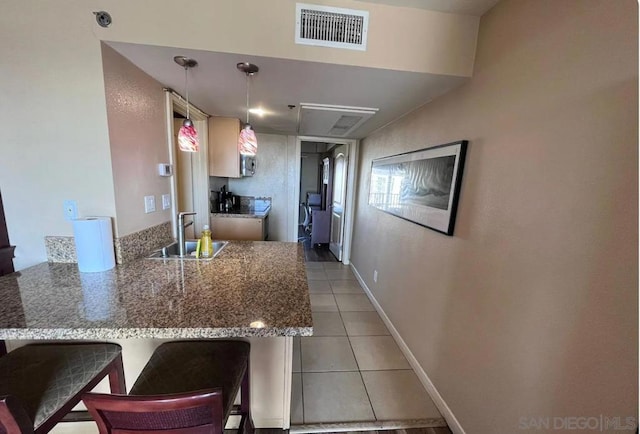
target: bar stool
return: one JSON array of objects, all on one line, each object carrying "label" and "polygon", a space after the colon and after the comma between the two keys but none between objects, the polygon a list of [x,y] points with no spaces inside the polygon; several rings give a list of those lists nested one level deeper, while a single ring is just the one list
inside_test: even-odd
[{"label": "bar stool", "polygon": [[80,402],[82,395],[95,387],[104,377],[109,376],[111,393],[126,393],[120,345],[115,344],[101,343],[99,344],[37,344],[21,347],[0,357],[0,433],[15,434],[47,433],[70,412],[73,407]]},{"label": "bar stool", "polygon": [[[156,349],[132,388],[129,395],[111,395],[88,393],[84,395],[83,400],[97,424],[101,434],[124,433],[133,432],[140,433],[221,434],[228,418],[231,414],[241,415],[239,433],[253,432],[254,428],[249,409],[249,362],[250,346],[248,342],[224,340],[188,341],[164,343]],[[234,408],[234,399],[240,389],[241,403],[239,408]]]}]

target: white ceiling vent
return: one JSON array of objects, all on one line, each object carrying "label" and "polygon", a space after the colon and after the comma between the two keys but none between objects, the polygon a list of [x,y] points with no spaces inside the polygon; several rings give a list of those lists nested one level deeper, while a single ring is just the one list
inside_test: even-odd
[{"label": "white ceiling vent", "polygon": [[298,133],[301,135],[326,137],[349,137],[353,133],[370,118],[377,113],[378,109],[372,108],[325,105],[321,104],[300,103],[300,112]]},{"label": "white ceiling vent", "polygon": [[296,26],[295,43],[300,44],[359,50],[366,51],[368,21],[369,13],[366,11],[297,3],[296,8]]}]

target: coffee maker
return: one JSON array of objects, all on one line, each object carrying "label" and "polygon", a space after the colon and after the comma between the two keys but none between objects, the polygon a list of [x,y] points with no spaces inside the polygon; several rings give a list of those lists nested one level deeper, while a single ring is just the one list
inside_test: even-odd
[{"label": "coffee maker", "polygon": [[229,212],[234,208],[235,204],[235,196],[233,196],[232,192],[228,191],[225,184],[220,191],[212,191],[212,206],[213,212]]}]

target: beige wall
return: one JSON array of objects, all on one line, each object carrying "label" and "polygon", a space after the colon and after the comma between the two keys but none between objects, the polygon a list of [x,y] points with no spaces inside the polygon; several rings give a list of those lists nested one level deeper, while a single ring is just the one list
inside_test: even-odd
[{"label": "beige wall", "polygon": [[[518,433],[520,417],[593,416],[637,416],[638,371],[638,226],[638,5],[634,0],[600,1],[512,0],[500,3],[481,19],[475,75],[470,82],[364,140],[362,146],[352,262],[467,433]],[[367,206],[371,159],[460,139],[470,140],[454,237],[447,237]],[[377,284],[371,279],[376,268],[379,274]]]},{"label": "beige wall", "polygon": [[292,217],[293,209],[297,209],[297,200],[294,196],[295,175],[299,162],[295,157],[295,137],[290,136],[267,134],[257,134],[258,144],[258,153],[256,157],[256,173],[253,177],[235,178],[229,178],[228,185],[229,191],[236,195],[259,197],[263,196],[272,197],[272,209],[269,216],[269,240],[276,241],[292,241],[293,226]]},{"label": "beige wall", "polygon": [[[165,94],[160,84],[107,45],[102,43],[103,66],[109,134],[117,215],[116,228],[116,235],[120,237],[171,220],[171,210],[162,210],[162,194],[170,194],[170,177],[159,177],[157,169],[158,163],[169,163],[169,151],[167,140]],[[155,195],[156,212],[145,214],[144,196]]]},{"label": "beige wall", "polygon": [[[186,8],[183,3],[167,0],[155,0],[152,7],[146,2],[132,2],[128,0],[110,0],[104,8],[113,15],[114,24],[106,29],[95,26],[94,32],[102,40],[188,48],[290,59],[372,67],[468,77],[472,73],[479,17],[450,14],[411,8],[403,8],[346,0],[315,0],[309,3],[370,11],[367,51],[345,50],[294,44],[296,0],[193,0]],[[189,23],[188,31],[180,31],[181,23]]]},{"label": "beige wall", "polygon": [[116,216],[101,59],[100,42],[92,33],[88,22],[91,5],[77,7],[81,2],[67,2],[63,7],[59,2],[19,1],[1,1],[0,6],[0,109],[0,182],[10,239],[17,247],[15,265],[18,270],[46,260],[43,236],[48,235],[73,235],[72,224],[63,218],[63,200],[77,200],[80,216],[97,215]]}]

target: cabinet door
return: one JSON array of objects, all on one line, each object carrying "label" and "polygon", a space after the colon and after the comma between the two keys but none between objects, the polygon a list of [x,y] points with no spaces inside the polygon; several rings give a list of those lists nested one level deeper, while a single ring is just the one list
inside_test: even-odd
[{"label": "cabinet door", "polygon": [[209,152],[209,176],[240,178],[240,159],[238,149],[238,139],[241,126],[238,118],[210,117],[208,122]]},{"label": "cabinet door", "polygon": [[241,240],[260,241],[264,240],[264,220],[260,218],[256,218],[212,217],[212,238],[222,240]]}]

